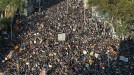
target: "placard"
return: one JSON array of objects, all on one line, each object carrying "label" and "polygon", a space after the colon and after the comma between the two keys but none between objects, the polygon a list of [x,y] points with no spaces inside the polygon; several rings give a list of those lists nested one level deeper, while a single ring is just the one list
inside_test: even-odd
[{"label": "placard", "polygon": [[66,38],[65,33],[61,33],[63,34],[58,34],[58,41],[65,41],[65,36]]}]

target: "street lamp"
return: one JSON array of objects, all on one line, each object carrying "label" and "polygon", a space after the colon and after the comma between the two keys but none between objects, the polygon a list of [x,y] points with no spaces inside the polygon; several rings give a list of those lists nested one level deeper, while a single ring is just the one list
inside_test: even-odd
[{"label": "street lamp", "polygon": [[110,67],[109,62],[109,51],[108,49],[106,53],[108,58],[107,60],[108,62],[108,75],[109,75],[109,65]]},{"label": "street lamp", "polygon": [[41,12],[41,1],[39,0],[39,12]]},{"label": "street lamp", "polygon": [[68,4],[69,1],[67,0],[67,15],[68,13],[68,8],[69,4],[68,6],[69,2]]},{"label": "street lamp", "polygon": [[12,40],[12,28],[13,20],[11,18],[11,25],[10,23],[11,29],[11,42]]}]

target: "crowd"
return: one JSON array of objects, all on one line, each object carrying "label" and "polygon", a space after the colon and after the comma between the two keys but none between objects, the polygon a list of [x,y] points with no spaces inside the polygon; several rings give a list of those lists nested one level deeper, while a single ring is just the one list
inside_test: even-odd
[{"label": "crowd", "polygon": [[[41,71],[41,70],[45,69],[47,75],[117,75],[133,75],[129,71],[124,73],[120,72],[117,72],[121,70],[119,69],[117,67],[117,59],[118,59],[120,40],[112,37],[112,35],[111,28],[109,24],[105,24],[103,20],[100,20],[100,17],[94,16],[92,14],[89,10],[84,9],[82,0],[69,0],[67,6],[67,1],[63,1],[60,3],[49,8],[48,9],[41,12],[35,12],[35,14],[30,15],[25,18],[23,17],[19,23],[21,27],[19,29],[14,36],[17,43],[15,44],[19,46],[12,55],[12,58],[11,58],[7,60],[3,60],[2,67],[4,72],[8,75],[39,75]],[[57,36],[61,33],[65,33],[66,37],[65,41],[58,41]],[[115,71],[116,67],[119,70]],[[131,71],[134,68],[132,67]]]}]

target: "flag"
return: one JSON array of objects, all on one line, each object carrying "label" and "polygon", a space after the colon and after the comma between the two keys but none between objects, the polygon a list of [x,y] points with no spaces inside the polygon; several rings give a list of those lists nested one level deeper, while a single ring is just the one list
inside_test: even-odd
[{"label": "flag", "polygon": [[93,64],[93,60],[90,59],[89,62],[90,66],[91,65]]},{"label": "flag", "polygon": [[110,51],[110,52],[113,56],[118,54],[117,50],[116,52],[112,47],[109,47]]},{"label": "flag", "polygon": [[0,71],[0,75],[7,75],[5,73],[1,72]]},{"label": "flag", "polygon": [[24,57],[23,62],[26,62],[27,60],[27,58],[25,58]]},{"label": "flag", "polygon": [[98,58],[99,54],[95,53],[95,57]]},{"label": "flag", "polygon": [[49,56],[53,56],[53,53],[49,53]]},{"label": "flag", "polygon": [[16,64],[17,68],[18,71],[20,66],[19,64]]},{"label": "flag", "polygon": [[19,51],[20,52],[24,49],[20,48]]},{"label": "flag", "polygon": [[19,46],[17,45],[13,48],[15,48],[15,50],[19,48]]},{"label": "flag", "polygon": [[14,51],[13,49],[12,51],[9,51],[11,52],[7,55],[7,59],[10,59],[11,58]]},{"label": "flag", "polygon": [[95,48],[96,44],[90,44],[90,46],[89,47],[93,49]]},{"label": "flag", "polygon": [[33,45],[31,43],[29,47],[31,48],[29,49],[33,49]]},{"label": "flag", "polygon": [[39,75],[47,75],[46,72],[46,70],[45,69],[41,70],[41,71]]}]

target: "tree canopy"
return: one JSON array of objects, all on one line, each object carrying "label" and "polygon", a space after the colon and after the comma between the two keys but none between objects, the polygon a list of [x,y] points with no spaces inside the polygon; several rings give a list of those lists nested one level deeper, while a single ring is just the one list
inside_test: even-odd
[{"label": "tree canopy", "polygon": [[126,22],[134,20],[134,12],[133,14],[134,10],[134,6],[133,8],[134,4],[134,0],[87,0],[90,2],[88,2],[90,7],[93,6],[98,6],[98,8],[96,10],[102,14],[108,13],[110,18],[113,17],[114,19],[121,20],[125,22]]},{"label": "tree canopy", "polygon": [[[127,32],[126,29],[128,25],[134,21],[134,0],[88,0],[89,7],[96,6],[97,6],[96,11],[100,12],[98,13],[104,15],[108,14],[108,18],[115,20],[113,21],[111,22],[115,22],[113,24],[117,32],[118,33],[119,33],[123,34]],[[121,26],[119,25],[120,24],[114,21],[117,21],[121,23]]]},{"label": "tree canopy", "polygon": [[[2,14],[3,16],[3,18],[0,17],[0,30],[7,28],[7,24],[8,26],[10,22],[10,19],[7,18],[13,17],[14,12],[17,8],[22,9],[23,4],[24,0],[0,0],[0,16]],[[5,12],[6,12],[6,13],[5,14]]]},{"label": "tree canopy", "polygon": [[5,8],[9,5],[10,6],[14,6],[12,7],[18,8],[22,7],[23,3],[23,0],[0,0],[0,10],[5,10]]}]

